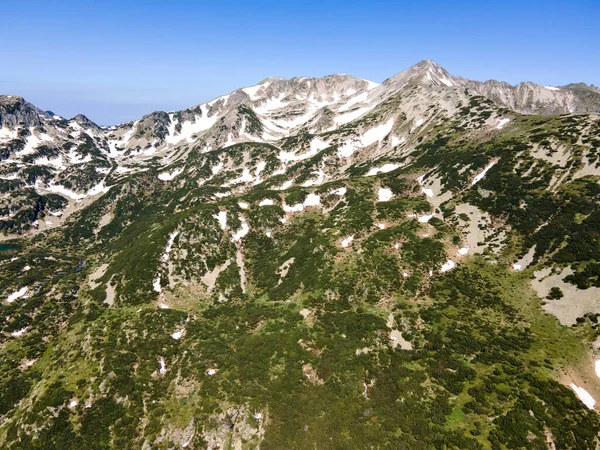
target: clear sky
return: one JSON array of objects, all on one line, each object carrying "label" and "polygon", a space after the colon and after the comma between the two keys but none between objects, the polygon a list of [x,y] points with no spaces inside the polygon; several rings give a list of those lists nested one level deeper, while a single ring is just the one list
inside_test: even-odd
[{"label": "clear sky", "polygon": [[424,59],[432,59],[456,75],[474,79],[497,79],[510,82],[533,81],[549,86],[581,81],[600,86],[600,0],[542,1],[535,0],[423,1],[344,0],[212,1],[191,0],[0,0],[0,93],[23,96],[38,107],[69,117],[81,112],[99,124],[111,124],[134,119],[154,110],[171,110],[192,106],[271,76],[322,76],[333,73],[345,73],[379,82]]}]

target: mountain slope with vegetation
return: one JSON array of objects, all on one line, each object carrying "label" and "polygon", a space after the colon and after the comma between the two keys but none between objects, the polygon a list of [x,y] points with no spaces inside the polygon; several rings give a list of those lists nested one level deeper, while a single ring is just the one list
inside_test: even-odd
[{"label": "mountain slope with vegetation", "polygon": [[135,122],[102,129],[81,115],[69,121],[39,110],[18,97],[3,97],[0,106],[1,227],[8,245],[0,249],[1,326],[0,439],[4,447],[17,449],[114,448],[397,448],[596,449],[600,424],[593,398],[600,399],[600,379],[594,370],[600,300],[598,221],[600,213],[600,107],[594,88],[585,86],[553,88],[532,85],[524,103],[521,87],[493,88],[451,75],[431,61],[424,61],[379,84],[343,75],[321,78],[270,79],[182,112],[155,112]]}]

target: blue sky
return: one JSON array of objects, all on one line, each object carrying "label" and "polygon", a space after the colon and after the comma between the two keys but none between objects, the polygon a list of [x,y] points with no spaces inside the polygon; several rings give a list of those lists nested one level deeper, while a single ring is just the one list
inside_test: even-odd
[{"label": "blue sky", "polygon": [[276,1],[108,0],[2,0],[0,18],[0,93],[23,96],[38,106],[69,117],[81,112],[100,124],[110,124],[133,119],[155,110],[179,109],[203,102],[240,87],[255,84],[266,77],[321,76],[333,73],[345,73],[379,82],[424,59],[432,59],[454,74],[474,79],[498,79],[510,82],[533,81],[549,85],[558,85],[581,81],[600,85],[600,35],[598,31],[600,1],[512,1],[382,1],[378,0],[312,1]]}]

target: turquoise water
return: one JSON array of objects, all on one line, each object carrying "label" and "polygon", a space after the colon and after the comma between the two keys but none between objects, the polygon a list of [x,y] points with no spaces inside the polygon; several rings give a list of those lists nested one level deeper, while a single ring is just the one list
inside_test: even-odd
[{"label": "turquoise water", "polygon": [[16,251],[21,247],[17,244],[7,243],[0,243],[0,254],[9,253],[11,253]]}]

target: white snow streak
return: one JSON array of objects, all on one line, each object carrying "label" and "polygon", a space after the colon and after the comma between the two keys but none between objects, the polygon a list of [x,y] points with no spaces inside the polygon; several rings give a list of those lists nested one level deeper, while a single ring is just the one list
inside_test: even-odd
[{"label": "white snow streak", "polygon": [[594,409],[594,407],[596,403],[595,399],[583,388],[577,386],[573,383],[571,383],[570,386],[574,391],[576,395],[585,405],[587,407],[590,409]]},{"label": "white snow streak", "polygon": [[163,172],[158,175],[158,178],[163,181],[170,181],[183,172],[184,168],[178,168],[170,172]]},{"label": "white snow streak", "polygon": [[166,374],[167,370],[166,367],[166,363],[164,357],[160,357],[159,360],[160,367],[159,372],[162,375]]},{"label": "white snow streak", "polygon": [[380,167],[376,168],[371,168],[367,174],[365,175],[368,176],[372,176],[376,175],[381,172],[382,173],[387,173],[392,171],[402,166],[398,164],[387,163]]},{"label": "white snow streak", "polygon": [[23,297],[27,292],[28,291],[28,287],[24,287],[14,292],[8,296],[6,300],[9,304],[13,302],[19,298]]},{"label": "white snow streak", "polygon": [[164,252],[161,257],[161,261],[163,262],[167,262],[169,258],[169,255],[172,249],[173,244],[175,239],[179,233],[178,231],[173,231],[169,236],[168,242]]},{"label": "white snow streak", "polygon": [[510,120],[509,118],[505,118],[500,120],[497,126],[496,125],[496,129],[502,129]]},{"label": "white snow streak", "polygon": [[493,161],[485,167],[482,172],[477,175],[473,180],[471,184],[473,186],[484,178],[488,170],[492,168],[496,163],[498,161]]}]

